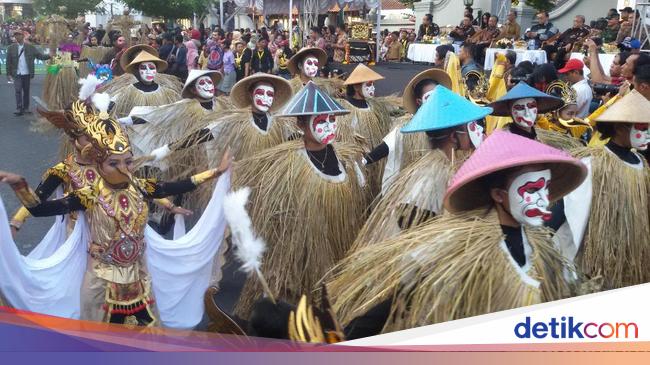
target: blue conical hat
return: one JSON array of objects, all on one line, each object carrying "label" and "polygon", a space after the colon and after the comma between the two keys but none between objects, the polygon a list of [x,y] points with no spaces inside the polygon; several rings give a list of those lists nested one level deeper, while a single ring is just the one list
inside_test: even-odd
[{"label": "blue conical hat", "polygon": [[443,86],[437,85],[434,90],[425,103],[419,109],[411,120],[401,130],[402,133],[407,133],[431,131],[449,128],[465,124],[477,120],[481,119],[493,112],[492,108],[478,106]]},{"label": "blue conical hat", "polygon": [[292,117],[310,115],[334,114],[337,115],[350,113],[345,109],[325,92],[318,87],[314,82],[309,81],[289,102],[280,115],[283,117]]},{"label": "blue conical hat", "polygon": [[550,112],[560,108],[564,105],[563,99],[549,95],[538,90],[521,81],[505,95],[493,103],[488,105],[494,109],[493,116],[511,116],[510,103],[517,100],[527,98],[534,98],[537,102],[539,114]]}]

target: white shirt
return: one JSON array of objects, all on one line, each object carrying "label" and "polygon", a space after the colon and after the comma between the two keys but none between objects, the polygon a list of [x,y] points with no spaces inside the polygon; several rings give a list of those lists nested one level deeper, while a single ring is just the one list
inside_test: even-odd
[{"label": "white shirt", "polygon": [[577,94],[577,104],[578,108],[577,115],[578,118],[586,118],[589,114],[589,110],[590,104],[593,98],[592,90],[587,80],[583,79],[572,86]]},{"label": "white shirt", "polygon": [[[24,48],[24,44],[22,45],[18,44],[18,53],[20,56],[18,61],[17,74],[20,75],[29,75],[29,68],[26,61]],[[21,53],[22,50],[22,55]]]}]

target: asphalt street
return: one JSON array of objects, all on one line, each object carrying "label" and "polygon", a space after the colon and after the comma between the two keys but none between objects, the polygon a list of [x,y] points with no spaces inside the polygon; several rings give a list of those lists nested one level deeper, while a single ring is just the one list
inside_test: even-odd
[{"label": "asphalt street", "polygon": [[[58,152],[60,136],[53,132],[45,134],[30,130],[31,125],[36,119],[36,113],[18,117],[13,114],[15,110],[15,101],[13,85],[7,83],[5,76],[0,76],[0,97],[2,101],[0,109],[0,169],[24,175],[32,188],[36,187],[46,169],[59,162]],[[386,79],[375,83],[377,95],[401,94],[404,87],[415,74],[429,67],[423,65],[401,63],[403,64],[382,64],[375,66],[374,70],[383,75]],[[51,226],[54,218],[30,218],[18,234],[17,239],[19,250],[24,254],[28,253],[40,240]],[[230,311],[236,300],[244,277],[237,271],[237,266],[231,263],[224,270],[224,274],[217,300],[225,310]],[[10,188],[4,184],[0,184],[0,195],[10,216],[18,208],[19,204]],[[42,95],[44,75],[38,75],[32,81],[30,94],[38,96]],[[350,72],[356,65],[342,65],[338,67]],[[30,109],[34,112],[34,104]]]}]

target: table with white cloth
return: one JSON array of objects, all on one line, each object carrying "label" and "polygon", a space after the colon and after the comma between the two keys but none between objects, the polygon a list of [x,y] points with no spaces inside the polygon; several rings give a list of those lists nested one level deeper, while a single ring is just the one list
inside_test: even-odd
[{"label": "table with white cloth", "polygon": [[[600,53],[598,57],[603,70],[606,76],[610,76],[610,68],[614,61],[616,54],[610,53]],[[578,59],[584,61],[585,56],[581,53],[571,53],[570,59]],[[590,69],[585,64],[584,71],[584,75],[587,76],[590,74]]]},{"label": "table with white cloth", "polygon": [[[524,61],[529,61],[533,63],[540,64],[547,63],[547,56],[545,50],[537,50],[515,49],[511,49],[517,54],[515,66]],[[490,70],[493,68],[495,61],[495,57],[497,53],[505,54],[510,49],[491,48],[486,49],[486,53],[484,65],[484,70]]]},{"label": "table with white cloth", "polygon": [[[435,63],[436,53],[436,49],[442,44],[424,43],[413,43],[409,45],[407,52],[407,58],[414,62],[418,62]],[[458,54],[460,50],[460,45],[456,44],[452,44],[455,50],[455,53]]]}]

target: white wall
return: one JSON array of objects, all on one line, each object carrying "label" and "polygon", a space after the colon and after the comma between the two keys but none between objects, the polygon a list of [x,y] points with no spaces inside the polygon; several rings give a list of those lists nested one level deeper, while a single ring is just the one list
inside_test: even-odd
[{"label": "white wall", "polygon": [[573,23],[573,20],[576,15],[585,15],[587,25],[593,20],[606,16],[607,12],[610,8],[616,8],[618,4],[618,0],[573,0],[567,2],[565,7],[554,10],[551,14],[551,20],[556,27],[563,31],[571,27]]}]

